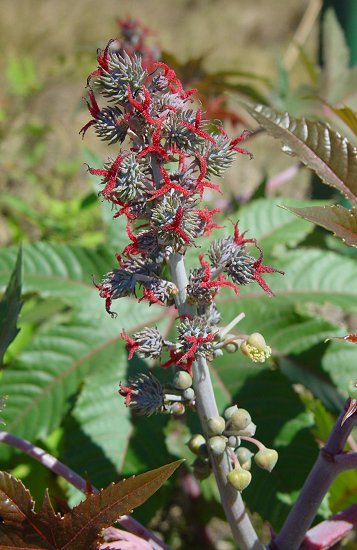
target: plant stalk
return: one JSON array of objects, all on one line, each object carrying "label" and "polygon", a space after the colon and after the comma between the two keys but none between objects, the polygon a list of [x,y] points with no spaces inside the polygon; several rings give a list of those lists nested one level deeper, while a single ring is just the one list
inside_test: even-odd
[{"label": "plant stalk", "polygon": [[349,418],[341,425],[345,412],[343,411],[335,423],[330,435],[325,445],[320,451],[319,455],[301,491],[297,500],[289,514],[287,519],[281,531],[273,541],[271,548],[275,550],[298,550],[303,540],[317,513],[318,509],[332,482],[340,472],[350,467],[356,467],[356,453],[351,453],[351,460],[345,460],[344,456],[349,458],[349,454],[343,453],[343,448],[352,429],[357,420],[357,415],[356,413]]},{"label": "plant stalk", "polygon": [[[239,492],[229,485],[227,481],[227,475],[231,468],[228,454],[226,451],[220,458],[210,454],[210,459],[220,495],[223,508],[234,537],[241,550],[263,550],[264,546],[259,540],[250,520]],[[202,356],[193,365],[193,385],[196,397],[196,407],[204,434],[208,436],[207,423],[208,418],[219,415],[207,362]],[[186,288],[188,283],[183,254],[176,253],[169,256],[168,262],[173,280],[179,291],[176,297],[176,304],[180,315],[193,315],[197,312],[193,306],[187,303],[186,296]]]}]

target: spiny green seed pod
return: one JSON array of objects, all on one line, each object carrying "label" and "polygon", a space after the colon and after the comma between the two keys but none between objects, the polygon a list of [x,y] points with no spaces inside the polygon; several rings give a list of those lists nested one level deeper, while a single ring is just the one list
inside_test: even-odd
[{"label": "spiny green seed pod", "polygon": [[204,460],[200,458],[196,458],[193,464],[193,472],[196,478],[200,480],[206,479],[210,475],[211,471],[210,465],[208,461],[209,460]]},{"label": "spiny green seed pod", "polygon": [[183,391],[182,396],[185,400],[190,401],[192,401],[195,397],[195,393],[193,389],[193,388],[190,387]]},{"label": "spiny green seed pod", "polygon": [[242,491],[250,484],[252,476],[250,472],[246,470],[242,469],[234,469],[227,475],[227,479],[231,486],[238,491]]},{"label": "spiny green seed pod", "polygon": [[234,405],[227,408],[224,413],[224,418],[227,420],[229,420],[233,413],[238,409],[237,405]]},{"label": "spiny green seed pod", "polygon": [[173,384],[176,389],[181,390],[185,390],[191,387],[192,385],[192,378],[189,373],[183,370],[179,370],[175,375],[173,380]]},{"label": "spiny green seed pod", "polygon": [[226,448],[227,442],[227,438],[223,436],[214,436],[208,439],[208,445],[210,449],[215,456],[219,456],[223,454]]},{"label": "spiny green seed pod", "polygon": [[251,457],[252,457],[254,453],[253,453],[248,449],[244,447],[239,447],[235,452],[236,455],[242,468],[246,470],[250,470],[251,466]]},{"label": "spiny green seed pod", "polygon": [[277,462],[278,458],[278,454],[276,450],[272,449],[264,448],[266,449],[259,450],[254,457],[254,462],[261,468],[267,470],[271,472]]},{"label": "spiny green seed pod", "polygon": [[239,436],[235,435],[232,435],[228,437],[228,440],[227,445],[232,448],[235,449],[240,446],[241,442],[241,440]]},{"label": "spiny green seed pod", "polygon": [[188,443],[189,448],[194,454],[198,455],[200,452],[201,447],[206,446],[206,441],[202,434],[196,434],[191,437]]},{"label": "spiny green seed pod", "polygon": [[238,431],[245,430],[247,427],[251,422],[251,417],[248,411],[244,409],[240,408],[233,412],[233,413],[230,417],[228,424],[228,429],[234,431]]},{"label": "spiny green seed pod", "polygon": [[208,418],[207,425],[208,432],[210,436],[221,435],[223,432],[225,428],[225,420],[222,416],[218,416],[214,417]]},{"label": "spiny green seed pod", "polygon": [[271,348],[267,345],[263,336],[259,333],[253,333],[241,344],[240,349],[242,353],[248,357],[254,362],[264,362],[271,354]]}]

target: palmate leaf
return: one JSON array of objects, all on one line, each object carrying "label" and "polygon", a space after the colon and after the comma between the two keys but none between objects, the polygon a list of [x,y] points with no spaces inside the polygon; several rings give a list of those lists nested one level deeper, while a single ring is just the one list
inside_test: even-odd
[{"label": "palmate leaf", "polygon": [[[116,263],[111,254],[105,251],[95,251],[77,246],[39,242],[32,244],[25,244],[23,248],[23,293],[35,293],[44,298],[51,297],[56,298],[72,308],[80,310],[82,315],[87,314],[91,319],[98,311],[98,304],[100,300],[92,281],[93,276],[100,280],[103,274],[112,269]],[[16,257],[17,251],[15,246],[1,250],[0,256],[0,288],[4,288],[8,282]]]},{"label": "palmate leaf", "polygon": [[286,113],[279,113],[266,106],[258,105],[253,107],[248,106],[247,110],[268,133],[282,141],[284,145],[283,150],[288,153],[297,155],[302,162],[315,171],[322,181],[338,190],[357,205],[357,151],[348,140],[333,130],[326,124],[316,121],[312,121],[301,118],[295,118]]},{"label": "palmate leaf", "polygon": [[327,205],[325,206],[313,206],[301,208],[285,207],[288,210],[300,217],[319,225],[332,232],[349,246],[357,247],[357,208],[347,209],[340,205]]},{"label": "palmate leaf", "polygon": [[[147,305],[135,303],[131,300],[123,299],[120,304],[121,320],[120,324],[107,315],[101,302],[97,303],[100,309],[92,320],[75,318],[66,325],[48,326],[38,332],[30,344],[4,373],[2,380],[2,391],[8,396],[7,405],[3,415],[8,431],[26,439],[43,438],[60,424],[64,416],[71,408],[73,399],[84,381],[85,377],[94,372],[103,377],[104,385],[113,379],[112,365],[117,365],[117,382],[126,377],[126,362],[120,354],[123,344],[120,335],[121,328],[131,331],[146,324],[150,313],[152,322],[155,322],[154,307],[150,311]],[[8,456],[9,449],[0,448],[1,457]],[[163,307],[156,319],[160,321],[160,315],[167,315]],[[122,434],[122,446],[126,445],[125,434]],[[123,427],[129,428],[124,422]]]},{"label": "palmate leaf", "polygon": [[21,279],[22,257],[22,252],[20,248],[17,256],[16,263],[4,295],[0,301],[0,367],[2,364],[4,354],[8,347],[20,330],[17,326],[18,317],[22,307],[21,296]]},{"label": "palmate leaf", "polygon": [[121,516],[129,513],[148,499],[173,473],[183,461],[179,460],[135,477],[130,478],[111,485],[97,494],[90,496],[62,517],[54,513],[47,492],[38,514],[34,510],[34,503],[30,494],[20,482],[4,472],[0,472],[0,508],[2,520],[0,527],[0,538],[1,548],[17,548],[21,547],[66,550],[88,550],[96,547],[96,542],[99,534],[102,529],[111,525]]}]

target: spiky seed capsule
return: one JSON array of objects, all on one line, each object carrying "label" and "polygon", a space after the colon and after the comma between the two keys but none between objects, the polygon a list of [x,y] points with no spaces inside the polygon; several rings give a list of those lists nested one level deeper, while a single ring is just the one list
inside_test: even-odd
[{"label": "spiky seed capsule", "polygon": [[242,491],[250,484],[252,476],[250,472],[246,470],[242,469],[234,469],[227,475],[227,479],[231,486],[238,491]]},{"label": "spiky seed capsule", "polygon": [[236,405],[232,405],[225,410],[224,414],[224,418],[227,420],[229,420],[233,413],[238,410],[238,406]]},{"label": "spiky seed capsule", "polygon": [[278,452],[274,449],[270,449],[266,448],[258,451],[254,457],[255,464],[261,468],[271,472],[277,462],[278,458]]},{"label": "spiky seed capsule", "polygon": [[246,470],[250,470],[251,466],[251,459],[254,453],[253,453],[248,449],[244,447],[239,447],[235,452],[236,455],[242,468]]},{"label": "spiky seed capsule", "polygon": [[206,441],[202,434],[196,434],[191,437],[188,443],[188,446],[191,451],[192,452],[197,455],[198,455],[202,446],[206,446]]},{"label": "spiky seed capsule", "polygon": [[210,465],[208,461],[201,458],[196,458],[193,464],[193,472],[196,478],[200,480],[206,479],[210,475],[211,471]]},{"label": "spiky seed capsule", "polygon": [[173,384],[176,389],[181,390],[185,390],[191,387],[192,385],[192,378],[188,372],[181,370],[175,374],[173,381]]},{"label": "spiky seed capsule", "polygon": [[215,456],[219,456],[223,454],[226,448],[227,443],[227,439],[223,436],[214,436],[208,439],[208,445],[211,451]]},{"label": "spiky seed capsule", "polygon": [[215,416],[217,417],[212,417],[208,419],[207,424],[207,429],[210,436],[221,435],[223,432],[225,428],[225,420],[224,418],[220,416]]},{"label": "spiky seed capsule", "polygon": [[195,397],[195,393],[193,389],[194,388],[187,388],[187,389],[183,391],[182,396],[185,400],[190,401],[192,401]]},{"label": "spiky seed capsule", "polygon": [[240,446],[241,442],[240,436],[232,435],[230,436],[229,436],[227,445],[233,449],[235,449]]},{"label": "spiky seed capsule", "polygon": [[251,417],[248,411],[244,409],[240,408],[239,408],[230,416],[228,428],[233,431],[238,431],[246,429],[247,427],[251,422]]}]

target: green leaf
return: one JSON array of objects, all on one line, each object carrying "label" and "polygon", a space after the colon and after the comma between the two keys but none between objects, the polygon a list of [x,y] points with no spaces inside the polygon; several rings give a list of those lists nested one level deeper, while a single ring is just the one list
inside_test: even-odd
[{"label": "green leaf", "polygon": [[333,9],[328,9],[325,14],[322,27],[323,35],[323,54],[324,70],[322,76],[322,80],[321,87],[324,93],[324,97],[332,103],[336,103],[340,98],[343,93],[348,80],[349,72],[349,52],[344,34]]},{"label": "green leaf", "polygon": [[[13,364],[4,372],[2,380],[2,390],[8,397],[4,418],[8,431],[26,439],[44,438],[61,423],[63,417],[71,408],[71,402],[87,376],[91,373],[98,372],[103,378],[104,385],[113,383],[112,365],[117,364],[119,341],[123,344],[119,334],[121,328],[131,331],[147,324],[148,320],[149,306],[142,304],[135,304],[132,300],[122,299],[121,304],[121,325],[109,317],[101,307],[92,320],[75,318],[67,324],[47,327],[37,333],[29,346],[21,353]],[[125,377],[126,362],[122,361],[118,363],[117,380]],[[6,448],[1,448],[1,456],[7,456]],[[160,315],[165,316],[166,312],[163,307]]]},{"label": "green leaf", "polygon": [[340,205],[327,205],[325,206],[315,206],[300,208],[284,207],[288,210],[303,218],[323,227],[328,230],[333,232],[336,236],[340,238],[348,245],[357,247],[357,208],[353,208],[349,210]]},{"label": "green leaf", "polygon": [[[298,244],[312,231],[312,227],[306,222],[298,223],[294,223],[291,217],[281,209],[278,208],[278,204],[282,199],[258,199],[239,210],[238,215],[240,231],[248,231],[247,235],[256,238],[259,244],[263,249],[265,256],[271,256],[276,254],[285,246],[294,247]],[[292,204],[296,205],[296,201],[284,198],[284,206]],[[301,206],[313,203],[310,201],[301,201]],[[231,228],[228,223],[226,233],[233,233]]]},{"label": "green leaf", "polygon": [[101,368],[92,371],[85,379],[81,391],[71,412],[70,417],[65,424],[63,447],[61,454],[62,460],[78,473],[83,476],[87,475],[93,484],[100,487],[105,486],[117,477],[122,470],[133,427],[130,421],[130,411],[124,404],[122,397],[118,395],[119,382],[126,380],[127,355],[121,346],[116,352],[112,362],[106,362],[105,371]]},{"label": "green leaf", "polygon": [[2,364],[4,354],[10,344],[14,339],[20,330],[17,326],[18,317],[22,307],[21,296],[21,279],[22,257],[22,252],[20,247],[17,257],[16,263],[4,295],[0,302],[0,367]]},{"label": "green leaf", "polygon": [[337,387],[344,392],[347,398],[350,384],[355,381],[356,377],[357,353],[357,346],[350,342],[346,342],[334,341],[329,343],[328,351],[324,356],[322,362],[322,369],[327,372]]},{"label": "green leaf", "polygon": [[268,107],[258,105],[253,107],[248,106],[247,110],[268,133],[282,141],[284,145],[283,150],[289,154],[296,154],[302,162],[315,171],[320,178],[327,184],[337,189],[353,202],[357,202],[357,151],[346,138],[342,137],[326,124],[316,121],[312,121],[301,118],[295,118],[286,113],[279,113]]},{"label": "green leaf", "polygon": [[[23,246],[23,293],[35,293],[44,298],[52,297],[56,299],[90,317],[98,313],[98,306],[101,301],[93,284],[92,277],[100,280],[105,273],[113,268],[116,260],[104,250],[96,251],[77,246],[39,242],[34,244],[28,244]],[[13,264],[15,263],[17,250],[14,246],[0,250],[0,288],[5,286],[10,277]]]}]

